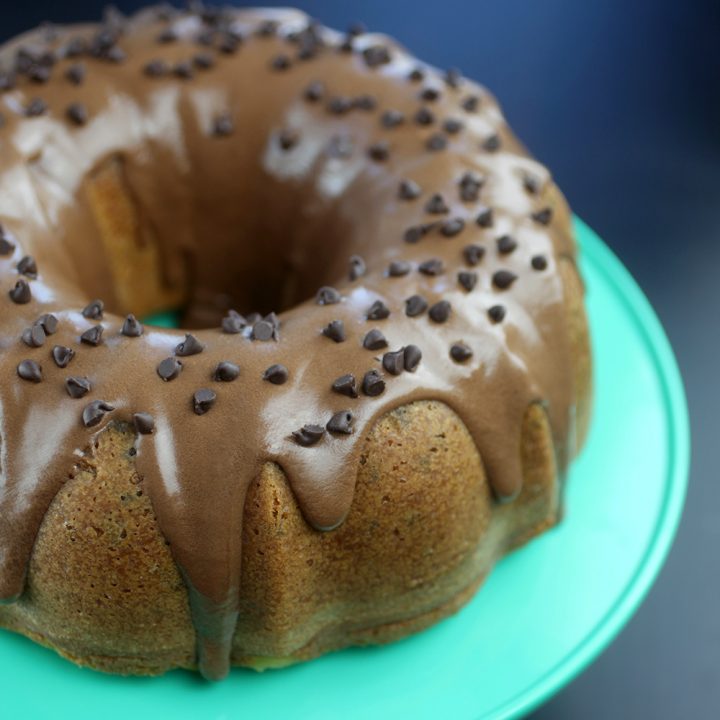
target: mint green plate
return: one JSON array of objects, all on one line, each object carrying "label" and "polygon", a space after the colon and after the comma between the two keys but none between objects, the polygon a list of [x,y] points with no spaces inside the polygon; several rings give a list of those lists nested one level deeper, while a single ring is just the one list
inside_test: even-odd
[{"label": "mint green plate", "polygon": [[79,668],[19,636],[0,631],[0,715],[4,717],[122,720],[280,718],[411,718],[495,719],[516,717],[532,709],[572,679],[609,644],[637,608],[660,569],[673,538],[682,509],[688,473],[689,437],[687,412],[681,379],[670,346],[650,305],[620,262],[588,227],[577,221],[594,349],[596,398],[592,429],[587,446],[571,472],[563,524],[501,562],[475,599],[455,616],[414,637],[382,648],[351,649],[284,670],[263,673],[235,670],[223,684],[204,684],[191,673],[177,671],[161,678],[120,678]]}]

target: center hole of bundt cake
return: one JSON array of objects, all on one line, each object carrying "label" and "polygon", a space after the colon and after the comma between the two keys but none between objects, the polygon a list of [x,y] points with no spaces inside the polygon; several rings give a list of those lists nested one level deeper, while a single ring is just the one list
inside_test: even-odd
[{"label": "center hole of bundt cake", "polygon": [[120,314],[131,313],[159,324],[194,328],[217,327],[230,309],[245,315],[279,313],[313,296],[321,285],[336,283],[347,264],[346,242],[352,228],[331,203],[316,203],[305,187],[255,173],[254,184],[240,174],[237,185],[216,186],[211,193],[197,189],[203,196],[199,202],[173,203],[172,189],[155,188],[156,196],[142,191],[142,178],[137,185],[123,158],[112,158],[88,179],[87,195],[107,263],[107,272],[81,278],[86,294],[102,298],[108,310]]}]

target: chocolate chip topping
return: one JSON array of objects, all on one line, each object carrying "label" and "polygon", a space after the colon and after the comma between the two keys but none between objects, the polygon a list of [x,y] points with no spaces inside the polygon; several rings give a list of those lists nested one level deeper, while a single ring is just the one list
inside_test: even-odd
[{"label": "chocolate chip topping", "polygon": [[389,308],[380,300],[376,300],[369,309],[366,316],[368,320],[379,320],[388,318],[390,314]]},{"label": "chocolate chip topping", "polygon": [[182,370],[183,366],[181,361],[174,357],[168,357],[159,363],[156,369],[157,373],[162,380],[168,382],[178,377],[178,376]]},{"label": "chocolate chip topping", "polygon": [[458,133],[462,130],[464,126],[462,122],[454,118],[447,118],[443,123],[442,127],[444,131],[448,134],[453,135]]},{"label": "chocolate chip topping", "polygon": [[65,75],[68,81],[75,85],[80,85],[83,83],[85,76],[85,66],[81,63],[75,63],[67,68]]},{"label": "chocolate chip topping", "polygon": [[445,214],[450,211],[441,194],[435,192],[429,199],[425,205],[425,212],[432,214]]},{"label": "chocolate chip topping", "polygon": [[482,208],[476,218],[477,225],[483,228],[487,228],[492,227],[494,219],[493,216],[493,212],[491,208]]},{"label": "chocolate chip topping", "polygon": [[449,319],[451,312],[451,306],[449,302],[445,300],[441,300],[434,304],[429,309],[428,314],[431,320],[436,323],[444,323]]},{"label": "chocolate chip topping", "polygon": [[383,127],[387,129],[391,129],[402,125],[405,121],[405,117],[403,113],[397,110],[390,109],[385,111],[381,116],[380,121]]},{"label": "chocolate chip topping", "polygon": [[93,427],[97,425],[102,421],[106,414],[114,410],[115,407],[102,400],[96,400],[89,403],[84,409],[82,413],[82,421],[85,427]]},{"label": "chocolate chip topping", "polygon": [[482,144],[483,149],[488,152],[493,152],[497,151],[500,147],[501,143],[499,135],[493,134],[486,138]]},{"label": "chocolate chip topping", "polygon": [[283,129],[278,136],[278,144],[283,151],[288,151],[295,147],[300,142],[300,135],[297,131],[290,129]]},{"label": "chocolate chip topping", "polygon": [[359,255],[354,255],[350,257],[349,264],[349,277],[351,281],[353,281],[366,274],[366,265],[364,260]]},{"label": "chocolate chip topping", "polygon": [[142,335],[144,331],[143,325],[139,322],[133,314],[128,314],[124,321],[121,330],[121,334],[128,337],[138,337]]},{"label": "chocolate chip topping", "polygon": [[15,244],[6,237],[0,233],[0,256],[6,256],[11,254],[15,249]]},{"label": "chocolate chip topping", "polygon": [[240,370],[239,366],[232,362],[228,361],[221,361],[215,368],[212,376],[214,380],[224,382],[232,382],[239,376]]},{"label": "chocolate chip topping", "polygon": [[181,357],[186,357],[195,355],[200,353],[206,348],[193,334],[185,334],[185,340],[177,345],[174,350],[175,355]]},{"label": "chocolate chip topping", "polygon": [[352,412],[348,410],[343,410],[338,412],[334,413],[326,425],[327,430],[332,433],[339,434],[343,434],[347,435],[353,433],[352,425],[354,418]]},{"label": "chocolate chip topping", "polygon": [[534,175],[528,174],[523,175],[523,186],[526,191],[531,195],[535,195],[539,192],[540,186],[540,180]]},{"label": "chocolate chip topping", "polygon": [[435,258],[431,258],[419,264],[418,269],[420,273],[429,276],[436,276],[442,274],[444,271],[444,265],[441,259]]},{"label": "chocolate chip topping", "polygon": [[495,323],[501,322],[504,318],[506,314],[506,308],[502,305],[493,305],[488,310],[488,315],[491,320]]},{"label": "chocolate chip topping", "polygon": [[322,82],[316,81],[308,85],[304,92],[304,98],[310,102],[316,102],[322,99],[325,93],[325,88]]},{"label": "chocolate chip topping", "polygon": [[337,393],[343,395],[353,398],[357,398],[358,394],[355,375],[350,374],[346,374],[337,378],[332,384],[332,390]]},{"label": "chocolate chip topping", "polygon": [[353,103],[350,98],[342,96],[333,96],[328,101],[326,108],[329,113],[336,115],[343,115],[349,112],[353,108]]},{"label": "chocolate chip topping", "polygon": [[411,267],[410,263],[406,261],[402,260],[394,260],[389,264],[387,273],[389,277],[400,277],[409,274]]},{"label": "chocolate chip topping", "polygon": [[66,379],[65,384],[66,390],[69,396],[74,399],[78,399],[84,397],[91,389],[91,383],[86,377],[72,376]]},{"label": "chocolate chip topping", "polygon": [[497,238],[496,243],[498,253],[504,255],[512,253],[517,247],[517,243],[515,239],[511,236],[506,234],[501,236],[502,237]]},{"label": "chocolate chip topping", "polygon": [[376,397],[383,393],[385,387],[385,383],[382,377],[378,371],[373,369],[365,373],[362,383],[362,390],[364,394],[370,397]]},{"label": "chocolate chip topping", "polygon": [[548,263],[546,257],[542,255],[534,255],[531,260],[531,265],[533,269],[540,271],[547,269]]},{"label": "chocolate chip topping", "polygon": [[425,235],[426,231],[424,226],[413,226],[405,230],[403,239],[407,243],[411,244],[415,244],[421,240],[424,235]]},{"label": "chocolate chip topping", "polygon": [[450,68],[445,72],[444,79],[446,84],[451,88],[456,89],[461,85],[462,75],[459,69],[455,68]]},{"label": "chocolate chip topping", "polygon": [[447,146],[448,142],[447,138],[443,135],[439,133],[435,133],[430,135],[425,144],[426,148],[430,151],[437,151],[444,150]]},{"label": "chocolate chip topping", "polygon": [[218,116],[214,119],[212,129],[212,134],[217,137],[226,137],[231,135],[234,130],[234,124],[232,118],[229,114],[225,113]]},{"label": "chocolate chip topping", "polygon": [[86,108],[82,103],[75,102],[67,106],[65,113],[67,118],[73,123],[78,126],[82,126],[86,124],[88,119],[88,113]]},{"label": "chocolate chip topping", "polygon": [[25,108],[25,115],[28,117],[38,117],[45,114],[48,108],[46,103],[42,99],[38,98],[33,98],[28,104]]},{"label": "chocolate chip topping", "polygon": [[374,110],[377,106],[377,101],[372,95],[363,94],[353,99],[352,104],[354,108],[365,111],[370,111]]},{"label": "chocolate chip topping", "polygon": [[399,350],[386,352],[382,358],[382,365],[385,370],[392,375],[399,376],[404,369],[404,347]]},{"label": "chocolate chip topping", "polygon": [[458,183],[460,191],[460,197],[463,202],[474,202],[478,200],[479,192],[485,180],[476,172],[470,171],[466,171],[463,175]]},{"label": "chocolate chip topping", "polygon": [[17,367],[17,373],[20,378],[31,382],[38,383],[42,381],[42,368],[36,361],[27,359],[20,362]]},{"label": "chocolate chip topping", "polygon": [[417,66],[412,69],[407,78],[412,82],[418,82],[422,81],[425,77],[425,72],[423,68]]},{"label": "chocolate chip topping", "polygon": [[66,368],[75,355],[75,351],[67,346],[55,345],[51,352],[53,360],[58,367],[62,369]]},{"label": "chocolate chip topping", "polygon": [[90,319],[99,320],[103,318],[104,304],[102,300],[96,299],[83,308],[82,313],[83,317]]},{"label": "chocolate chip topping", "polygon": [[493,284],[499,289],[508,289],[517,279],[517,275],[510,271],[506,270],[500,270],[493,273],[492,280]]},{"label": "chocolate chip topping", "polygon": [[56,316],[52,314],[45,313],[36,320],[34,324],[42,326],[44,330],[46,335],[50,335],[54,334],[57,330],[58,326],[58,320]]},{"label": "chocolate chip topping", "polygon": [[368,151],[368,155],[373,161],[383,162],[389,158],[389,144],[385,141],[380,141],[369,146]]},{"label": "chocolate chip topping", "polygon": [[485,248],[475,244],[467,245],[463,250],[463,256],[467,264],[471,266],[476,266],[481,261],[485,254]]},{"label": "chocolate chip topping", "polygon": [[408,317],[415,317],[420,315],[427,311],[428,303],[421,295],[414,295],[405,300],[405,312]]},{"label": "chocolate chip topping", "polygon": [[32,279],[36,278],[38,274],[38,268],[35,259],[31,256],[24,256],[18,263],[16,267],[17,271],[21,274]]},{"label": "chocolate chip topping", "polygon": [[28,304],[32,298],[30,287],[27,281],[21,278],[16,283],[14,287],[8,293],[11,300],[17,304]]},{"label": "chocolate chip topping", "polygon": [[133,414],[133,423],[136,430],[139,434],[150,434],[154,433],[155,423],[153,416],[146,412],[138,412]]},{"label": "chocolate chip topping", "polygon": [[319,305],[330,305],[340,303],[342,298],[340,293],[335,288],[328,286],[324,286],[319,289],[316,295],[316,303]]},{"label": "chocolate chip topping", "polygon": [[352,139],[347,135],[335,135],[329,142],[327,150],[328,155],[332,158],[339,159],[347,159],[352,155],[354,147]]},{"label": "chocolate chip topping", "polygon": [[206,52],[201,52],[194,55],[192,61],[195,67],[201,70],[207,70],[211,68],[215,65],[215,60],[211,54]]},{"label": "chocolate chip topping", "polygon": [[446,237],[453,237],[459,234],[465,228],[465,221],[461,218],[452,218],[443,222],[440,233]]},{"label": "chocolate chip topping", "polygon": [[378,328],[372,328],[365,336],[363,340],[363,348],[370,350],[378,350],[387,347],[388,343],[383,333]]},{"label": "chocolate chip topping", "polygon": [[422,358],[422,353],[419,347],[411,344],[404,348],[404,366],[406,371],[411,372],[415,372]]},{"label": "chocolate chip topping", "polygon": [[254,323],[252,330],[252,339],[260,341],[268,341],[276,338],[276,330],[274,325],[269,320],[264,319]]},{"label": "chocolate chip topping", "polygon": [[221,326],[223,333],[230,334],[240,334],[247,325],[247,322],[245,318],[234,310],[230,310],[227,316],[222,319]]},{"label": "chocolate chip topping", "polygon": [[541,225],[545,226],[549,225],[552,219],[553,211],[549,206],[543,209],[536,212],[532,213],[531,218],[536,222]]},{"label": "chocolate chip topping", "polygon": [[44,344],[46,337],[45,331],[42,325],[34,324],[34,325],[24,330],[21,336],[22,341],[27,345],[35,348],[40,347]]},{"label": "chocolate chip topping", "polygon": [[198,415],[203,415],[209,411],[216,402],[217,396],[213,390],[206,388],[201,388],[193,394],[193,412]]},{"label": "chocolate chip topping", "polygon": [[464,98],[461,102],[461,107],[467,112],[472,113],[476,112],[479,105],[479,97],[475,95],[471,95]]},{"label": "chocolate chip topping", "polygon": [[450,349],[450,356],[455,362],[460,363],[466,362],[468,360],[472,357],[473,353],[469,346],[463,342],[457,342],[452,345]]},{"label": "chocolate chip topping", "polygon": [[98,346],[102,341],[102,337],[104,329],[102,325],[98,324],[84,331],[80,336],[80,342],[93,346]]},{"label": "chocolate chip topping", "polygon": [[419,125],[424,126],[430,125],[435,122],[435,117],[431,110],[425,107],[421,107],[414,116],[415,123]]},{"label": "chocolate chip topping", "polygon": [[175,64],[173,68],[173,74],[178,78],[187,80],[192,78],[194,74],[193,69],[192,63],[188,60],[184,60]]},{"label": "chocolate chip topping", "polygon": [[266,369],[263,374],[263,379],[275,385],[282,385],[288,380],[289,374],[288,370],[283,364],[273,364]]},{"label": "chocolate chip topping", "polygon": [[325,433],[325,428],[316,424],[305,424],[303,427],[292,432],[292,436],[297,443],[304,447],[312,446],[318,443],[322,438]]},{"label": "chocolate chip topping", "polygon": [[434,102],[438,100],[440,96],[440,92],[437,88],[431,87],[427,87],[422,89],[419,95],[420,99],[426,101],[430,102]]},{"label": "chocolate chip topping", "polygon": [[383,45],[373,45],[364,49],[362,54],[366,64],[370,68],[376,68],[380,66],[391,62],[391,58],[390,53],[387,47]]},{"label": "chocolate chip topping", "polygon": [[337,343],[345,342],[346,338],[346,334],[344,324],[341,320],[333,320],[322,330],[322,334]]},{"label": "chocolate chip topping", "polygon": [[404,179],[399,183],[398,197],[403,200],[413,200],[419,197],[422,191],[420,186],[413,180]]},{"label": "chocolate chip topping", "polygon": [[478,277],[477,273],[473,272],[465,271],[460,271],[458,274],[458,282],[465,290],[469,292],[473,290],[477,283]]}]

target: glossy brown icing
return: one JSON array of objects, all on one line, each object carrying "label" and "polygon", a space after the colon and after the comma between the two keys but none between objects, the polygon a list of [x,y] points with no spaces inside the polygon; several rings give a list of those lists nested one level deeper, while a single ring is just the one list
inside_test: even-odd
[{"label": "glossy brown icing", "polygon": [[[543,167],[529,157],[512,136],[494,99],[478,85],[423,65],[386,37],[364,33],[349,41],[294,11],[248,10],[168,14],[149,9],[128,20],[112,17],[106,25],[38,30],[7,45],[0,55],[6,68],[18,63],[18,48],[30,47],[30,66],[0,98],[5,124],[0,130],[0,213],[6,254],[0,255],[0,593],[7,602],[21,595],[31,548],[47,507],[94,437],[110,421],[136,422],[138,471],[187,586],[197,635],[199,669],[210,679],[226,675],[237,610],[243,505],[247,488],[266,461],[282,467],[309,524],[326,531],[342,523],[352,501],[361,441],[378,416],[416,399],[439,399],[457,410],[475,439],[498,501],[511,501],[521,488],[520,427],[529,403],[544,402],[553,430],[560,468],[565,468],[571,456],[574,402],[559,257],[575,254],[564,202]],[[114,162],[141,223],[139,238],[160,250],[159,283],[171,297],[185,297],[184,331],[138,326],[124,316],[145,311],[130,299],[91,203],[92,177]],[[221,332],[221,319],[230,310],[279,314],[238,333]],[[45,312],[58,320],[54,334],[28,333]],[[332,390],[334,380],[352,373],[359,397]],[[97,51],[63,58],[79,37]],[[173,356],[182,364],[160,374],[158,364]],[[286,367],[287,379],[276,374],[263,378],[274,363]],[[417,294],[421,300],[408,315],[406,301]],[[105,303],[85,310],[94,297]]]}]

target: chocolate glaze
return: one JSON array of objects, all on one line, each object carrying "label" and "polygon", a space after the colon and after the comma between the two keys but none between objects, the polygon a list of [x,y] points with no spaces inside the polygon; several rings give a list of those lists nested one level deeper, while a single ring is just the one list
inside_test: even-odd
[{"label": "chocolate glaze", "polygon": [[[243,508],[247,488],[268,460],[283,468],[306,520],[321,531],[342,524],[352,501],[362,443],[375,420],[397,406],[420,399],[438,399],[455,409],[474,437],[498,500],[511,501],[521,489],[520,427],[529,403],[544,402],[553,429],[560,469],[570,461],[574,404],[563,288],[556,264],[574,253],[566,206],[545,169],[529,158],[510,132],[494,99],[476,83],[426,67],[385,36],[363,33],[345,36],[315,25],[301,12],[265,10],[159,13],[152,8],[124,21],[113,15],[109,27],[77,26],[30,33],[3,47],[0,60],[9,72],[21,47],[54,53],[42,86],[21,74],[0,97],[7,123],[0,131],[0,221],[3,227],[0,280],[0,597],[9,602],[21,596],[34,539],[49,504],[97,433],[111,421],[135,422],[137,468],[188,588],[201,672],[211,679],[226,675],[237,614]],[[126,299],[102,244],[86,193],[88,178],[110,161],[120,164],[128,194],[142,220],[141,237],[161,248],[163,285],[186,295],[184,320],[203,352],[177,352],[187,332],[149,327],[130,333],[126,314],[143,312]],[[58,318],[52,345],[30,348],[21,336],[45,312]],[[415,295],[453,309],[441,322],[405,313],[405,300]],[[363,337],[377,325],[394,355],[387,360],[363,348]],[[221,332],[220,321],[231,307],[242,313],[280,311],[278,318],[233,319],[233,333]],[[157,365],[175,354],[183,355],[182,372],[169,383],[158,377]],[[42,382],[24,382],[15,369],[27,359],[42,365]],[[457,283],[471,244],[483,248],[472,255],[474,285]],[[68,377],[84,378],[90,389],[82,402],[67,394]],[[366,392],[332,392],[333,381],[349,373]],[[17,263],[29,255],[37,262],[37,276],[18,278]],[[270,343],[253,339],[252,324],[263,320],[273,329]],[[314,294],[321,285],[336,289],[340,301],[319,305]],[[54,345],[74,350],[70,368],[52,360]],[[102,319],[83,317],[83,309],[97,297],[104,300]],[[240,368],[233,382],[212,376],[221,362]],[[330,342],[323,332],[330,323],[342,323],[345,342]],[[284,384],[263,380],[272,364],[288,368]],[[511,254],[497,253],[497,238],[508,235],[518,244]],[[433,123],[405,122],[431,102]],[[94,324],[104,330],[95,347],[79,341]],[[30,286],[19,305],[10,298],[18,281]],[[347,273],[351,256],[362,256],[363,272]],[[432,275],[417,270],[432,258],[443,262]],[[502,302],[503,322],[491,322],[487,311]],[[387,275],[392,262],[410,265],[410,273]],[[518,279],[498,287],[498,271]],[[534,194],[523,185],[529,175],[536,179]],[[464,177],[481,177],[469,193]],[[443,137],[441,121],[455,121]],[[421,228],[405,243],[408,228]]]}]

